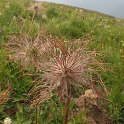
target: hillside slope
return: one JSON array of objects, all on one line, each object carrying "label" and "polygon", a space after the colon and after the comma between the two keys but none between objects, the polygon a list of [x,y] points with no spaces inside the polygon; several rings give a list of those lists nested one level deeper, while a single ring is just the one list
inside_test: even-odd
[{"label": "hillside slope", "polygon": [[[76,47],[83,45],[86,43],[88,44],[88,52],[94,51],[95,55],[98,60],[96,63],[100,63],[102,69],[100,72],[98,69],[100,79],[99,83],[100,82],[104,82],[105,87],[107,94],[105,98],[101,99],[102,108],[106,109],[106,115],[113,123],[118,124],[124,123],[124,70],[124,20],[114,18],[103,14],[90,11],[89,10],[72,7],[61,5],[46,3],[36,3],[29,0],[23,0],[19,1],[15,0],[0,0],[0,94],[6,95],[3,107],[1,104],[0,113],[0,120],[2,120],[6,117],[10,116],[14,120],[15,124],[24,123],[28,124],[35,123],[34,120],[39,121],[46,124],[61,124],[63,117],[63,106],[58,99],[54,97],[40,106],[42,111],[39,111],[39,108],[32,109],[30,106],[29,90],[34,86],[35,82],[41,83],[42,76],[41,75],[45,72],[41,70],[37,71],[29,67],[28,69],[21,66],[19,62],[11,61],[10,52],[7,47],[7,44],[10,40],[10,48],[14,40],[16,45],[20,47],[22,44],[22,51],[14,58],[22,57],[26,51],[23,48],[32,48],[32,45],[23,45],[20,41],[28,43],[27,39],[33,43],[32,41],[37,38],[37,36],[41,31],[43,32],[48,31],[48,35],[55,37],[67,43],[76,44]],[[86,113],[81,113],[75,117],[70,116],[69,120],[71,124],[76,124],[80,119],[82,123],[85,123],[86,118],[85,117]],[[84,88],[81,90],[76,88],[77,94],[74,94],[75,98],[79,92],[84,93]],[[76,107],[72,104],[69,105],[71,109]],[[2,92],[9,87],[6,94]],[[13,50],[17,51],[14,45]],[[34,50],[31,54],[35,55]],[[43,39],[47,37],[43,35]],[[81,44],[77,41],[82,41]],[[22,38],[21,40],[17,39]],[[19,42],[20,44],[16,44]],[[98,82],[94,82],[97,84]],[[20,60],[23,61],[23,59]],[[25,60],[28,61],[28,59]]]}]

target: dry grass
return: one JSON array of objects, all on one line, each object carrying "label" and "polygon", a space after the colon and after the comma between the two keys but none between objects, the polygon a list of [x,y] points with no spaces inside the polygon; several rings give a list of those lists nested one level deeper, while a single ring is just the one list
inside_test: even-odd
[{"label": "dry grass", "polygon": [[0,94],[0,105],[2,105],[6,103],[9,99],[10,91],[11,91],[11,87],[9,85],[7,89],[7,90],[2,91]]}]

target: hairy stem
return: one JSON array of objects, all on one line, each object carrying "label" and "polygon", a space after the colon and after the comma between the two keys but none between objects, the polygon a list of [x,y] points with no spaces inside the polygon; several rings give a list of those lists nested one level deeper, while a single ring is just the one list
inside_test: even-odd
[{"label": "hairy stem", "polygon": [[68,80],[68,78],[65,78],[66,90],[66,99],[64,109],[64,117],[63,124],[67,124],[68,123],[68,119],[69,109],[70,100],[69,93],[69,83],[67,82]]},{"label": "hairy stem", "polygon": [[68,122],[68,118],[69,110],[70,98],[67,98],[66,102],[65,103],[64,113],[64,117],[63,124],[67,124]]}]

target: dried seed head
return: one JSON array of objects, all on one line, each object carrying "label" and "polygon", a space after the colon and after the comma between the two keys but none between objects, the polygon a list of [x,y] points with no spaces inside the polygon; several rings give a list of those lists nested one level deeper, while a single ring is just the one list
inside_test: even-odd
[{"label": "dried seed head", "polygon": [[90,61],[88,55],[84,52],[85,53],[81,53],[80,51],[76,51],[72,53],[68,53],[68,54],[63,56],[63,53],[61,54],[57,57],[55,57],[49,66],[47,71],[45,75],[45,77],[50,85],[50,89],[52,90],[59,88],[60,91],[61,89],[61,94],[62,96],[66,94],[68,92],[68,88],[70,93],[71,92],[71,88],[76,85],[82,86],[83,85],[87,85],[87,84],[89,81],[89,79],[87,75],[88,71],[90,71],[89,67],[90,63]]},{"label": "dried seed head", "polygon": [[41,4],[40,3],[36,3],[32,5],[27,9],[29,10],[36,11],[37,12],[41,10]]},{"label": "dried seed head", "polygon": [[[35,40],[24,35],[20,36],[14,36],[8,41],[7,45],[7,49],[9,52],[9,58],[14,61],[16,62],[20,62],[20,63],[24,68],[28,67],[32,67],[38,69],[40,68],[41,62],[47,58],[48,57],[47,54],[52,53],[53,47],[51,43],[46,35],[46,34],[40,34],[39,36],[39,33]],[[41,31],[40,33],[42,33]],[[42,35],[42,37],[40,36]]]}]

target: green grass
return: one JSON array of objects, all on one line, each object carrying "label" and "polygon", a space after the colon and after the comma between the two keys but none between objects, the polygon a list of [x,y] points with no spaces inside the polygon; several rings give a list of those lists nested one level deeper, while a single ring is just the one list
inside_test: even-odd
[{"label": "green grass", "polygon": [[[124,65],[124,24],[124,20],[122,20],[111,17],[90,11],[81,9],[78,9],[66,6],[44,3],[41,6],[41,10],[39,10],[38,15],[33,18],[33,11],[27,10],[27,7],[31,4],[27,1],[20,2],[16,0],[15,1],[11,0],[11,2],[8,0],[0,0],[0,44],[4,44],[13,33],[25,33],[31,36],[31,37],[35,37],[38,32],[43,28],[46,28],[52,35],[64,38],[66,40],[72,40],[80,38],[89,35],[92,39],[89,48],[91,50],[102,51],[100,57],[99,55],[99,60],[103,61],[106,65],[106,72],[101,72],[101,76],[106,86],[110,93],[108,97],[109,102],[108,109],[108,113],[112,119],[115,123],[119,123],[124,122]],[[7,83],[11,83],[13,87],[15,94],[12,94],[12,97],[20,98],[20,99],[24,96],[21,94],[26,94],[31,84],[30,83],[31,79],[27,76],[23,76],[23,72],[20,72],[21,69],[16,64],[8,62],[6,55],[3,51],[4,48],[0,48],[0,85],[4,85],[5,88]],[[0,114],[0,121],[2,116]],[[13,104],[9,106],[13,106]]]}]

